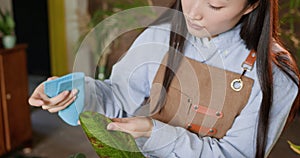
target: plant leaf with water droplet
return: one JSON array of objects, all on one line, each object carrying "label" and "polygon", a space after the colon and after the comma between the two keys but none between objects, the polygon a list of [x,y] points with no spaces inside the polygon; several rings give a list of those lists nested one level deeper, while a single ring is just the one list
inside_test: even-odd
[{"label": "plant leaf with water droplet", "polygon": [[135,139],[129,134],[124,132],[116,131],[110,131],[106,129],[107,125],[111,122],[112,122],[110,119],[99,113],[86,111],[80,114],[80,121],[81,125],[93,147],[99,157],[112,157],[133,158],[131,157],[138,158],[144,158],[143,154],[140,151],[137,146],[135,142]]}]

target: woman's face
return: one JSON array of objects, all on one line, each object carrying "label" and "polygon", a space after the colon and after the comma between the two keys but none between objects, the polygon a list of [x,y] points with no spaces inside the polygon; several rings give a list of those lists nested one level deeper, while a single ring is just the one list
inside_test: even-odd
[{"label": "woman's face", "polygon": [[[252,11],[256,7],[246,7],[247,0],[181,0],[182,4],[183,11],[187,25],[188,31],[193,35],[199,37],[208,36],[207,34],[209,33],[209,36],[217,36],[219,34],[227,31],[234,27],[238,23],[242,16]],[[208,33],[204,33],[206,29]]]}]

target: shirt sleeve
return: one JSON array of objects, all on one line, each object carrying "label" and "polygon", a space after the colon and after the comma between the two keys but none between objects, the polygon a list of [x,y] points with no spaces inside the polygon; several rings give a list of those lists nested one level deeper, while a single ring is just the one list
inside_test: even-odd
[{"label": "shirt sleeve", "polygon": [[[152,81],[162,59],[164,54],[168,51],[168,45],[166,45],[168,38],[168,31],[158,28],[148,28],[137,38],[124,57],[114,65],[109,79],[104,81],[95,80],[91,78],[86,77],[86,89],[85,110],[94,111],[104,114],[109,117],[123,117],[134,116],[135,113],[140,107],[145,98],[149,96],[150,88]],[[161,35],[160,37],[154,36],[155,33]]]},{"label": "shirt sleeve", "polygon": [[[258,119],[258,113],[262,98],[261,90],[258,83],[256,82],[252,90],[248,103],[241,113],[235,120],[231,128],[222,139],[217,139],[209,137],[199,137],[183,128],[179,127],[174,127],[156,120],[154,120],[154,126],[151,137],[145,142],[141,148],[144,152],[146,156],[153,157],[212,157],[225,157],[223,158],[232,157],[255,157],[256,149],[256,138]],[[284,126],[292,104],[298,92],[297,85],[283,73],[278,68],[274,74],[274,97],[273,101],[274,103],[271,112],[267,142],[267,154],[268,154],[280,135]]]}]

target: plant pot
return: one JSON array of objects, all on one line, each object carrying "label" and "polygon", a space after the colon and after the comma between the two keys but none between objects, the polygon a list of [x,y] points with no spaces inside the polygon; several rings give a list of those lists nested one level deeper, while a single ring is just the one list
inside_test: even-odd
[{"label": "plant pot", "polygon": [[6,49],[13,48],[15,46],[16,42],[16,37],[13,35],[5,35],[4,37],[3,35],[2,43],[5,49],[6,47]]}]

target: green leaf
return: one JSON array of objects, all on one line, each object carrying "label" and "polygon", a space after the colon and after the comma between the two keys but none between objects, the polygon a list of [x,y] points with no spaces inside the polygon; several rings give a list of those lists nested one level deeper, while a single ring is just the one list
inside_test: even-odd
[{"label": "green leaf", "polygon": [[0,21],[0,32],[4,27],[4,22],[1,18]]},{"label": "green leaf", "polygon": [[15,23],[12,17],[10,16],[9,15],[6,19],[6,21],[8,28],[12,30],[13,28],[14,30],[15,24]]},{"label": "green leaf", "polygon": [[300,146],[298,145],[296,145],[289,141],[287,141],[290,146],[291,149],[298,154],[300,154]]},{"label": "green leaf", "polygon": [[130,134],[118,131],[110,131],[106,129],[107,125],[112,121],[108,118],[101,114],[93,112],[89,112],[87,111],[80,114],[80,121],[81,125],[93,147],[99,157],[112,157],[133,158],[131,157],[138,158],[144,158],[143,154],[140,152],[135,142],[135,140]]},{"label": "green leaf", "polygon": [[4,14],[2,10],[0,8],[0,15],[2,19],[4,18]]},{"label": "green leaf", "polygon": [[0,31],[5,35],[11,35],[13,32],[15,27],[15,23],[13,18],[7,10],[5,13],[0,9]]}]

